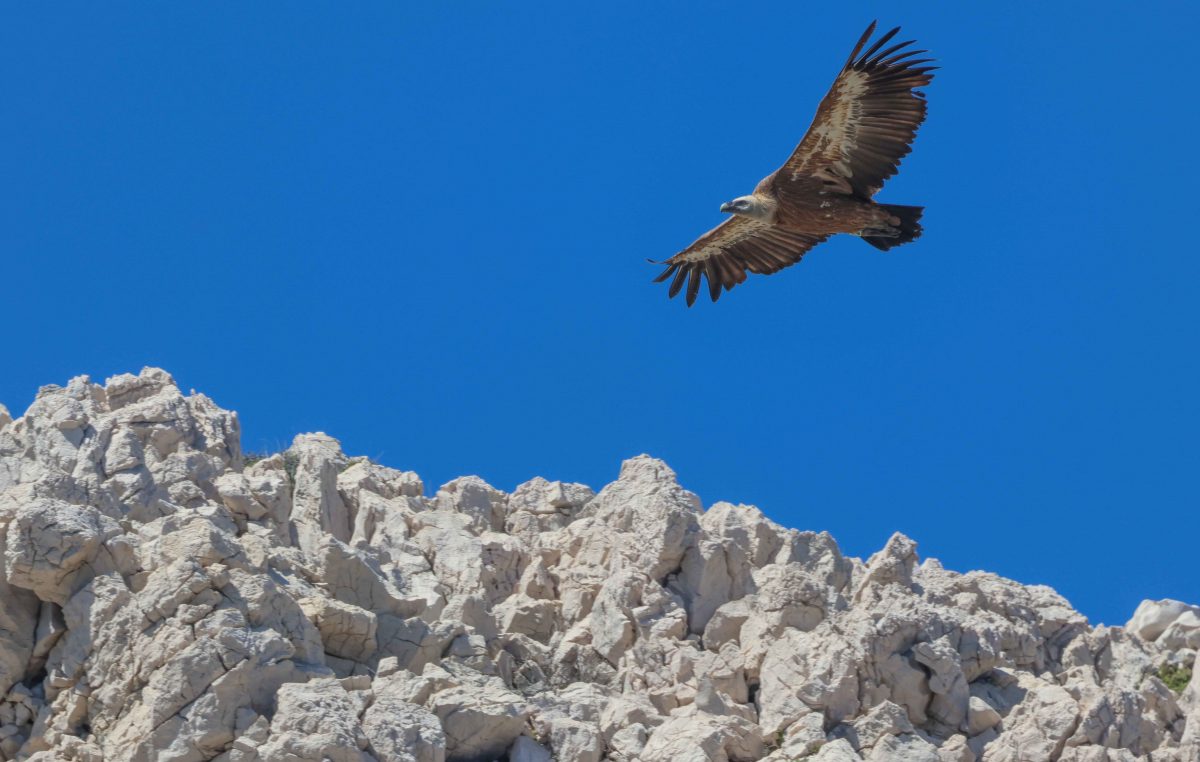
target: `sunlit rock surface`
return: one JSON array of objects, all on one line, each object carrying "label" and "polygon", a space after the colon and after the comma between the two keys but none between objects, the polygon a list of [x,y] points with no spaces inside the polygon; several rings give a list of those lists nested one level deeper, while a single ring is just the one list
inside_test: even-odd
[{"label": "sunlit rock surface", "polygon": [[1195,762],[1200,759],[1200,684],[1189,676],[1200,641],[1200,609],[1175,601],[1145,602],[1126,627],[1092,627],[1054,591],[981,573],[957,574],[918,556],[916,542],[898,534],[867,561],[843,556],[831,536],[777,526],[754,507],[719,503],[706,509],[663,462],[642,455],[624,462],[617,480],[600,490],[534,478],[507,494],[470,475],[428,491],[418,476],[349,456],[326,434],[300,435],[287,451],[250,463],[240,449],[238,417],[199,394],[183,395],[167,373],[148,369],[96,384],[83,377],[42,389],[23,417],[0,416],[0,760],[141,760],[486,762],[490,760],[691,762],[704,760],[978,762]]}]

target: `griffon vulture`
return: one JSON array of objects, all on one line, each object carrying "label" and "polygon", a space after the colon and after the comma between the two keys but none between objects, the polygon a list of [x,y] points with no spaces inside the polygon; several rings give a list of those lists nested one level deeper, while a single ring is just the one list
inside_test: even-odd
[{"label": "griffon vulture", "polygon": [[672,278],[668,296],[673,297],[687,285],[686,302],[692,306],[704,276],[712,301],[746,279],[746,273],[772,274],[799,261],[807,251],[837,232],[855,234],[882,251],[912,241],[921,234],[920,220],[924,207],[876,203],[873,198],[888,178],[895,174],[927,112],[923,93],[915,89],[930,84],[934,67],[925,65],[933,59],[912,57],[927,51],[910,49],[911,41],[888,45],[900,28],[893,29],[865,49],[875,28],[874,21],[864,32],[823,100],[809,129],[786,163],[759,183],[752,194],[723,203],[719,210],[733,215],[664,263],[667,267],[654,282]]}]

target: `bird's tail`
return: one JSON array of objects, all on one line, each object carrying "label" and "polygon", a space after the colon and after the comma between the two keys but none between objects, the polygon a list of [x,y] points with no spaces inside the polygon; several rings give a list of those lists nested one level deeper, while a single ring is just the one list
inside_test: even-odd
[{"label": "bird's tail", "polygon": [[892,217],[899,220],[899,224],[893,225],[892,229],[899,232],[892,233],[889,229],[890,235],[862,235],[863,240],[875,247],[885,251],[893,247],[907,243],[919,237],[923,231],[919,222],[925,208],[920,206],[886,205],[880,205],[880,207]]}]

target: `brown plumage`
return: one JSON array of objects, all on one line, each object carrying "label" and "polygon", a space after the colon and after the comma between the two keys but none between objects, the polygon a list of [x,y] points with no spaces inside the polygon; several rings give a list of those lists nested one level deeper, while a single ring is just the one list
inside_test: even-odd
[{"label": "brown plumage", "polygon": [[927,112],[923,93],[916,90],[932,81],[931,59],[913,58],[926,51],[908,49],[912,41],[888,45],[900,28],[893,29],[863,51],[875,29],[874,21],[862,35],[817,111],[814,121],[786,163],[759,183],[752,194],[724,204],[721,209],[734,215],[664,263],[667,267],[654,282],[672,278],[668,296],[673,297],[686,285],[686,302],[692,306],[704,277],[712,301],[746,279],[746,273],[770,274],[798,262],[807,251],[835,233],[854,233],[883,251],[919,237],[922,207],[877,204],[872,199],[886,180],[895,174]]}]

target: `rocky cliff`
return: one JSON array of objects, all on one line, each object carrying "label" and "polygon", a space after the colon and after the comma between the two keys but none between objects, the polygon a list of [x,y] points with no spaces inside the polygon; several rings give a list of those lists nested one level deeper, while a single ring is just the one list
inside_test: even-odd
[{"label": "rocky cliff", "polygon": [[1128,627],[1093,627],[1054,591],[977,572],[958,574],[918,557],[915,542],[898,534],[866,562],[843,555],[830,535],[783,528],[752,507],[719,503],[705,509],[664,463],[644,455],[624,462],[618,479],[601,490],[535,478],[506,494],[473,477],[458,478],[427,495],[419,476],[346,456],[328,435],[302,435],[287,451],[253,462],[240,450],[238,417],[199,394],[184,396],[167,373],[151,369],[93,384],[85,377],[43,389],[23,417],[0,416],[0,760],[387,760],[522,760],[688,762],[700,760],[986,762],[1200,761],[1200,680],[1187,678],[1200,638],[1200,611],[1172,602],[1146,603]]}]

